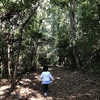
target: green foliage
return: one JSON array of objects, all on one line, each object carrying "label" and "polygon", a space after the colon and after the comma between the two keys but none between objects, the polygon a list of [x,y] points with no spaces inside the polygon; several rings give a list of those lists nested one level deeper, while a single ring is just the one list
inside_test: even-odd
[{"label": "green foliage", "polygon": [[62,8],[68,7],[68,2],[70,2],[70,0],[50,0],[50,2],[56,6],[58,6]]},{"label": "green foliage", "polygon": [[[36,68],[39,66],[46,64],[50,64],[50,65],[59,63],[63,66],[74,68],[75,63],[78,67],[77,63],[79,59],[81,63],[82,63],[80,69],[84,70],[88,70],[92,69],[94,72],[99,71],[100,62],[100,53],[99,55],[100,47],[99,49],[100,43],[100,16],[99,7],[100,3],[99,0],[81,0],[75,1],[75,12],[74,10],[75,15],[74,18],[75,20],[74,39],[71,30],[71,16],[72,18],[70,11],[71,5],[71,1],[69,0],[50,0],[50,2],[48,1],[44,3],[44,2],[39,1],[40,5],[36,13],[32,17],[27,24],[23,30],[23,32],[21,44],[21,51],[19,56],[20,58],[20,62],[18,68],[18,73],[30,71],[28,70]],[[0,54],[1,52],[0,58],[2,66],[2,75],[4,75],[7,71],[7,69],[8,63],[7,59],[8,55],[10,56],[11,66],[10,64],[11,74],[14,70],[15,62],[16,55],[17,55],[19,36],[19,31],[22,25],[26,20],[31,13],[32,10],[35,5],[36,7],[36,0],[15,0],[15,2],[12,0],[1,0],[0,3],[0,12],[1,16],[0,17],[1,22],[0,41]],[[79,57],[78,59],[75,54],[75,49]],[[10,51],[10,55],[8,53],[9,49]],[[11,48],[8,48],[10,44]],[[73,43],[74,45],[71,44]]]}]

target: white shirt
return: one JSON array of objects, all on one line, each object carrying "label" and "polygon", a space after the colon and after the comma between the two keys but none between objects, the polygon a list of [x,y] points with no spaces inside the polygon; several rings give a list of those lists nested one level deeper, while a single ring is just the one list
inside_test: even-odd
[{"label": "white shirt", "polygon": [[40,76],[39,80],[42,80],[43,82],[47,81],[54,80],[54,79],[50,72],[48,71],[43,71]]}]

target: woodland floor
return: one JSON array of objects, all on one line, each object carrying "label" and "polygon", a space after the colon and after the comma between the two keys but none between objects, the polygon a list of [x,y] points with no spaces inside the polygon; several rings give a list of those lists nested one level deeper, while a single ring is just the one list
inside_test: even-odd
[{"label": "woodland floor", "polygon": [[22,76],[21,80],[17,83],[16,88],[12,91],[9,92],[10,85],[8,81],[5,79],[0,80],[0,100],[100,100],[100,76],[93,75],[89,75],[81,73],[77,71],[68,70],[63,67],[53,67],[49,68],[52,75],[54,76],[55,80],[54,82],[49,85],[49,88],[47,97],[43,97],[42,86],[38,79],[39,76],[42,71],[41,67],[35,74],[35,72],[31,73],[27,73]]}]

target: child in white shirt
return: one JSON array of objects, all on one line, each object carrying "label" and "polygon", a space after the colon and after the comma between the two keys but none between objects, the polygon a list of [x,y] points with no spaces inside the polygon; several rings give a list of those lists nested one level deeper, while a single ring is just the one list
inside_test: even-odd
[{"label": "child in white shirt", "polygon": [[53,80],[54,80],[53,76],[51,74],[48,70],[48,66],[44,66],[43,68],[43,72],[41,74],[39,78],[40,82],[41,80],[44,88],[44,96],[47,96],[48,84],[50,84],[52,79]]}]

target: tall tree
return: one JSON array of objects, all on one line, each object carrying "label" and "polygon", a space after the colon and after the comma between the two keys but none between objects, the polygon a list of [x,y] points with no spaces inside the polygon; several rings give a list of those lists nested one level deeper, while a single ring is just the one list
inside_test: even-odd
[{"label": "tall tree", "polygon": [[[39,5],[35,5],[34,9],[33,7],[32,10],[31,9],[30,14],[26,20],[24,22],[19,30],[19,34],[20,32],[19,36],[18,49],[16,59],[14,71],[12,81],[12,85],[11,83],[12,88],[15,87],[16,78],[18,63],[19,65],[19,58],[21,47],[22,36],[23,30],[25,26],[29,21],[31,18],[36,12],[37,8]],[[37,3],[37,2],[36,1],[36,3]]]}]

